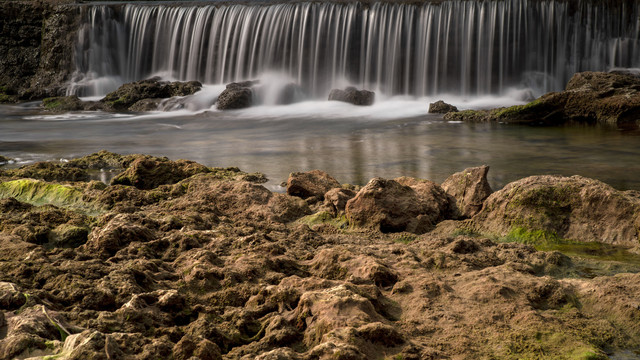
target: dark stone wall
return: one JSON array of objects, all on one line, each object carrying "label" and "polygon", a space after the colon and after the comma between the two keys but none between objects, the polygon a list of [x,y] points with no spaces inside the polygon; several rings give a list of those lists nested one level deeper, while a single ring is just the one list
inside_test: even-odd
[{"label": "dark stone wall", "polygon": [[69,80],[73,65],[73,52],[76,35],[80,20],[80,6],[62,1],[0,1],[0,62],[0,101],[31,100],[64,94],[66,81]]}]

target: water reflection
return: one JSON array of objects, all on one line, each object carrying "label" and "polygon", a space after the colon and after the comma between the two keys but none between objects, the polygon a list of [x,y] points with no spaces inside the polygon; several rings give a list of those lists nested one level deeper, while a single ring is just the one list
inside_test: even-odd
[{"label": "water reflection", "polygon": [[361,184],[376,176],[391,178],[404,175],[430,179],[440,183],[449,175],[466,167],[487,164],[491,166],[490,181],[495,190],[511,181],[534,174],[581,175],[601,180],[621,189],[640,189],[640,138],[636,132],[625,132],[603,127],[571,127],[541,128],[510,125],[449,123],[436,116],[428,115],[397,119],[345,118],[314,116],[283,118],[243,118],[241,113],[206,112],[200,114],[166,115],[159,117],[93,113],[87,115],[53,119],[0,107],[0,154],[25,161],[56,160],[84,155],[103,149],[121,153],[146,153],[178,159],[187,158],[212,166],[237,166],[246,171],[262,171],[269,177],[271,187],[279,184],[293,171],[303,171],[318,168],[327,171],[341,182]]}]

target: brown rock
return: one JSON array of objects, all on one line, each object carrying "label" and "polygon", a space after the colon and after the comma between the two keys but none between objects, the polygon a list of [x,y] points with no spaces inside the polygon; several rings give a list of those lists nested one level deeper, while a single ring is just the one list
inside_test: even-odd
[{"label": "brown rock", "polygon": [[463,217],[471,217],[479,212],[485,199],[493,192],[487,180],[487,174],[489,170],[489,166],[484,165],[479,167],[469,168],[448,177],[442,184],[442,188],[450,195],[456,199],[456,204],[460,212]]},{"label": "brown rock", "polygon": [[195,357],[202,360],[217,360],[222,359],[220,348],[214,343],[206,339],[195,337],[191,335],[186,335],[173,347],[173,355],[175,360],[186,360]]},{"label": "brown rock", "polygon": [[287,183],[287,194],[305,199],[307,198],[314,197],[323,200],[326,192],[334,188],[339,188],[340,184],[338,181],[325,172],[320,170],[314,170],[306,172],[295,172],[290,174]]},{"label": "brown rock", "polygon": [[485,232],[506,235],[541,237],[551,239],[562,238],[585,242],[600,242],[628,246],[637,246],[640,239],[640,199],[615,189],[599,181],[577,176],[568,177],[556,176],[533,176],[507,184],[502,190],[493,193],[486,201],[480,213],[473,219]]},{"label": "brown rock", "polygon": [[325,193],[324,196],[325,197],[324,206],[330,209],[334,216],[344,212],[346,207],[347,202],[354,197],[356,193],[352,190],[339,188],[333,188]]},{"label": "brown rock", "polygon": [[439,100],[434,103],[430,103],[429,106],[429,113],[444,114],[451,112],[458,112],[458,108],[454,106],[444,102],[445,101]]},{"label": "brown rock", "polygon": [[136,224],[140,221],[136,216],[127,214],[120,214],[111,219],[103,228],[97,228],[89,235],[89,239],[84,246],[85,249],[94,253],[107,257],[112,256],[119,250],[125,247],[130,243],[135,241],[144,242],[151,240],[153,237],[153,232],[144,226]]},{"label": "brown rock", "polygon": [[206,166],[187,160],[172,161],[167,158],[160,158],[148,156],[141,156],[134,160],[125,171],[117,176],[112,180],[112,184],[132,185],[140,189],[152,189],[165,184],[174,184],[184,179],[199,173],[206,173],[211,171]]},{"label": "brown rock", "polygon": [[356,194],[354,198],[348,201],[346,208],[346,214],[351,224],[380,230],[382,232],[398,232],[405,231],[420,234],[429,230],[438,222],[450,216],[451,210],[451,203],[445,192],[436,183],[408,178],[401,178],[394,180],[387,180],[380,178],[374,178]]}]

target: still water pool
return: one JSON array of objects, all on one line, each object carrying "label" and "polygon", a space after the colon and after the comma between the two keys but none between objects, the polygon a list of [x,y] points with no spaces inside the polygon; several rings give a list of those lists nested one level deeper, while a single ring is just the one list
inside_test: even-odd
[{"label": "still water pool", "polygon": [[290,172],[317,169],[325,170],[343,183],[363,184],[375,176],[390,178],[406,175],[441,182],[449,175],[464,168],[484,164],[490,165],[489,181],[495,190],[516,179],[537,174],[581,175],[601,180],[619,189],[640,189],[640,132],[597,126],[537,127],[501,124],[471,124],[444,121],[441,116],[427,114],[427,102],[397,99],[377,103],[372,107],[362,108],[335,102],[307,102],[286,106],[260,106],[245,110],[226,112],[211,110],[195,112],[184,111],[144,114],[114,114],[98,112],[82,112],[58,115],[42,114],[35,103],[12,106],[0,105],[0,154],[17,159],[19,164],[43,160],[57,160],[77,157],[104,149],[120,153],[143,153],[175,159],[186,158],[211,166],[239,166],[243,171],[265,173],[270,180],[267,186],[277,191]]}]

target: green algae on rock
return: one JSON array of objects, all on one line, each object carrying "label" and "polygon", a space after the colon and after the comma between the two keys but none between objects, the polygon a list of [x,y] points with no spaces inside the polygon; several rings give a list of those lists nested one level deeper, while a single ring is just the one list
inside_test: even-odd
[{"label": "green algae on rock", "polygon": [[68,209],[77,210],[89,214],[97,214],[102,211],[100,207],[95,204],[84,201],[82,191],[69,186],[48,183],[31,179],[21,179],[0,183],[0,198],[14,198],[22,202],[34,205],[42,205],[49,204]]}]

